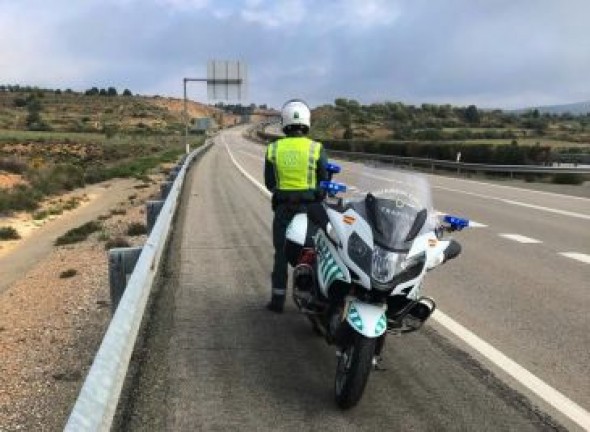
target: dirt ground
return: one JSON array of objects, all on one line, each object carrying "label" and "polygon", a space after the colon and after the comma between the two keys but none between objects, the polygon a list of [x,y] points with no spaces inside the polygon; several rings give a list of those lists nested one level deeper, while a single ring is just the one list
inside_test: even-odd
[{"label": "dirt ground", "polygon": [[0,188],[11,188],[19,184],[25,184],[25,182],[21,176],[17,174],[13,174],[0,171]]},{"label": "dirt ground", "polygon": [[[145,201],[159,193],[159,183],[155,182],[134,189],[133,195],[125,194],[123,199],[114,206],[111,201],[104,200],[100,215],[103,225],[102,231],[94,233],[85,241],[61,247],[52,246],[48,253],[0,294],[0,431],[49,431],[62,430],[110,319],[110,310],[106,242],[108,238],[123,237],[132,245],[141,245],[146,239],[145,235],[133,237],[126,235],[127,228],[131,222],[145,223]],[[61,218],[65,221],[75,216],[76,212],[84,212],[83,207],[50,221],[53,226],[59,226]],[[30,230],[23,241],[34,241],[40,230]],[[70,269],[75,271],[73,277],[63,278],[59,274]],[[14,252],[4,250],[3,263]],[[81,189],[75,193],[85,193]]]}]

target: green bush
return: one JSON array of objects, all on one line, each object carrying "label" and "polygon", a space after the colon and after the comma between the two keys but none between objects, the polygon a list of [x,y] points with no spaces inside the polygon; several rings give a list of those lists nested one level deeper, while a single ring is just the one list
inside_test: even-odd
[{"label": "green bush", "polygon": [[61,279],[70,278],[76,275],[77,274],[77,270],[73,269],[67,269],[69,270],[62,271],[59,276]]},{"label": "green bush", "polygon": [[45,195],[54,194],[66,190],[68,191],[85,185],[85,177],[83,168],[74,164],[64,163],[29,172],[29,177],[31,182],[34,187]]},{"label": "green bush", "polygon": [[35,220],[42,220],[48,217],[49,216],[49,212],[46,210],[39,210],[41,211],[37,211],[32,214],[32,218]]},{"label": "green bush", "polygon": [[22,174],[26,172],[27,168],[27,163],[15,157],[8,157],[4,158],[0,158],[0,169],[11,173],[18,174]]},{"label": "green bush", "polygon": [[32,211],[38,209],[38,203],[42,196],[42,193],[26,185],[18,185],[10,190],[0,189],[0,213],[15,211]]},{"label": "green bush", "polygon": [[86,240],[89,236],[91,234],[102,229],[102,225],[96,221],[91,221],[69,231],[63,235],[57,238],[54,244],[57,246],[70,244],[80,242]]},{"label": "green bush", "polygon": [[585,182],[585,178],[582,174],[568,173],[557,174],[553,175],[552,179],[552,183],[558,184],[571,185],[579,185]]},{"label": "green bush", "polygon": [[147,229],[145,224],[134,222],[129,225],[127,229],[127,235],[132,236],[137,236],[142,235],[147,233]]},{"label": "green bush", "polygon": [[0,227],[0,240],[17,240],[21,238],[21,237],[16,229],[12,227]]},{"label": "green bush", "polygon": [[116,238],[109,240],[105,243],[105,249],[107,250],[115,248],[120,248],[129,247],[131,246],[130,242],[125,239],[122,237],[116,237]]}]

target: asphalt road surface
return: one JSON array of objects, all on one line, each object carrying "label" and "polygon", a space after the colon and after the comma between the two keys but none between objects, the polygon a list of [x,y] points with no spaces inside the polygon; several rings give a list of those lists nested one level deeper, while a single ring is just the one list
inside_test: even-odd
[{"label": "asphalt road surface", "polygon": [[[272,264],[271,213],[268,199],[236,169],[225,145],[245,170],[261,182],[263,147],[242,140],[239,128],[219,135],[215,144],[190,172],[174,236],[165,283],[155,299],[146,345],[140,354],[140,370],[123,426],[125,430],[318,430],[549,430],[579,427],[489,364],[434,321],[419,333],[388,339],[384,364],[388,371],[373,373],[360,405],[346,413],[337,409],[332,396],[336,358],[333,348],[312,333],[310,326],[290,303],[282,316],[269,313],[263,307],[269,296],[269,275]],[[426,293],[436,298],[442,311],[587,410],[590,405],[590,339],[588,335],[590,296],[587,289],[590,266],[584,259],[590,252],[590,201],[433,176],[432,181],[436,209],[464,215],[478,222],[480,226],[458,236],[465,250],[461,257],[426,277]],[[362,172],[362,163],[344,163],[346,173]],[[373,178],[376,189],[382,180]]]}]

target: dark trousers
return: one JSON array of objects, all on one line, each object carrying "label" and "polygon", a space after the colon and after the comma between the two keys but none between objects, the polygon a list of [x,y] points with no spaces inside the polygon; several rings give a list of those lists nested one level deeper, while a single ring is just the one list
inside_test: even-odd
[{"label": "dark trousers", "polygon": [[274,210],[274,214],[272,230],[274,253],[274,263],[271,278],[272,300],[280,303],[284,302],[287,290],[288,272],[288,264],[285,252],[286,231],[288,226],[295,214],[305,211],[305,207],[300,205],[296,206],[287,204],[278,204]]}]

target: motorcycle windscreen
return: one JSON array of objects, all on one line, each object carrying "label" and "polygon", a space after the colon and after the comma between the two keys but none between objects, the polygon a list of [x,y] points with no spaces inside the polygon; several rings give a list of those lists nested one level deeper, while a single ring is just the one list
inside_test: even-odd
[{"label": "motorcycle windscreen", "polygon": [[407,252],[411,246],[412,240],[420,234],[433,230],[436,225],[436,215],[433,209],[431,189],[428,179],[422,174],[388,168],[380,168],[365,166],[359,170],[358,165],[362,162],[357,162],[349,168],[344,166],[342,171],[341,180],[350,185],[349,190],[344,196],[347,207],[352,208],[358,213],[371,225],[375,244],[387,250],[398,252]]},{"label": "motorcycle windscreen", "polygon": [[425,219],[419,217],[423,209],[419,209],[406,202],[396,199],[378,198],[369,193],[365,199],[365,204],[369,223],[373,230],[374,243],[388,250],[397,251],[408,250],[416,234],[410,236],[411,232],[416,232],[421,229]]}]

